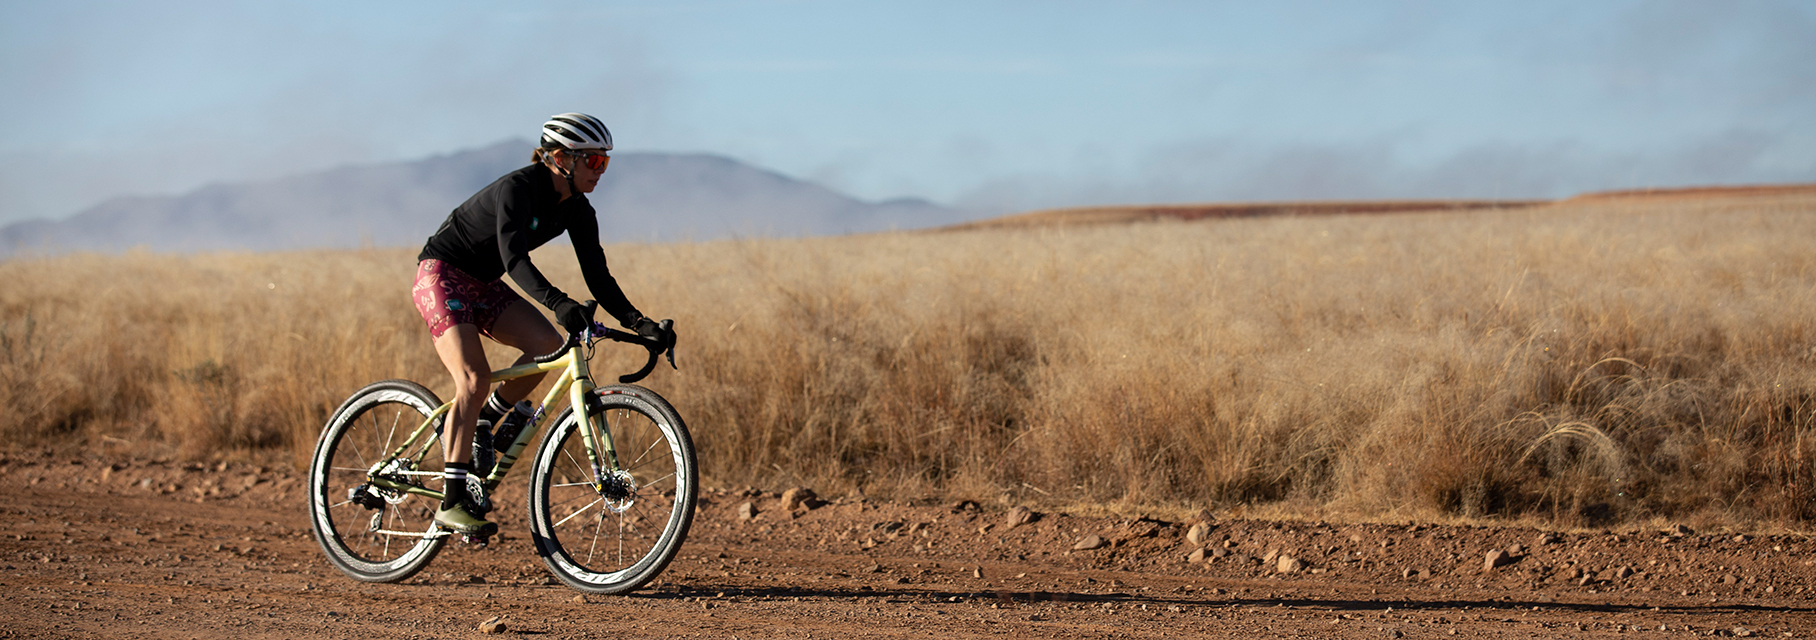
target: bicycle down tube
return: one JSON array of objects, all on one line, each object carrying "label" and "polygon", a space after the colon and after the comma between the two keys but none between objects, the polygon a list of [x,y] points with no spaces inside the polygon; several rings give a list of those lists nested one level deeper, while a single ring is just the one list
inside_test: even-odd
[{"label": "bicycle down tube", "polygon": [[[548,408],[556,403],[563,391],[567,393],[570,406],[585,419],[590,428],[593,416],[583,399],[596,388],[590,379],[588,361],[573,347],[561,356],[547,362],[532,362],[492,372],[491,383],[497,383],[561,369],[561,374],[525,426],[507,449],[502,450],[494,468],[484,480],[487,490],[495,488],[509,472],[549,416]],[[432,431],[452,407],[452,402],[437,407],[404,442],[370,470],[374,485],[441,500],[442,493],[417,485],[393,482],[379,475],[391,461],[402,457],[426,433]],[[588,461],[597,474],[601,468],[597,453],[602,444],[611,469],[617,469],[619,464],[614,444],[609,436],[595,439],[593,427],[582,431]],[[435,472],[405,471],[403,475],[439,475]],[[439,435],[424,445],[439,442]]]},{"label": "bicycle down tube", "polygon": [[[590,378],[589,364],[577,344],[558,359],[545,363],[527,363],[492,373],[492,382],[497,383],[559,368],[564,370],[533,415],[508,448],[502,451],[493,471],[485,480],[488,489],[493,487],[505,477],[543,425],[543,421],[550,416],[548,409],[555,404],[561,394],[566,391],[570,407],[585,417],[590,417],[590,413],[586,411],[584,399],[595,387]],[[587,437],[586,448],[590,461],[597,469],[596,443]],[[604,444],[608,457],[616,469],[616,452],[610,438],[604,438]]]}]

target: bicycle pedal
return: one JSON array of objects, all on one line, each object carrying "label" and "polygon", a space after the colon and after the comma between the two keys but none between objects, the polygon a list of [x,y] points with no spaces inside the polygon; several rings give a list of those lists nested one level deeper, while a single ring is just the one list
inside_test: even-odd
[{"label": "bicycle pedal", "polygon": [[489,537],[466,534],[462,536],[462,542],[476,550],[481,550],[489,547]]},{"label": "bicycle pedal", "polygon": [[494,504],[485,488],[483,478],[473,475],[469,475],[467,480],[469,496],[474,515],[483,517],[494,509]]}]

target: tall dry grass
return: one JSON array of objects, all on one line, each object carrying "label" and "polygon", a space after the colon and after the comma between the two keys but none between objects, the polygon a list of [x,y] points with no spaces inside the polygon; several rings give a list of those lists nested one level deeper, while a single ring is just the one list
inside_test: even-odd
[{"label": "tall dry grass", "polygon": [[[1816,198],[1611,199],[1510,211],[1303,218],[607,247],[620,283],[648,314],[678,319],[681,370],[659,372],[646,383],[673,400],[694,429],[709,483],[728,486],[809,484],[823,491],[1146,509],[1223,508],[1362,518],[1531,518],[1569,527],[1658,518],[1793,527],[1811,520],[1816,448]],[[444,393],[450,387],[407,296],[413,249],[323,253],[85,256],[0,262],[0,399],[0,433],[11,443],[76,445],[200,458],[305,455],[328,412],[365,381],[413,377]],[[582,291],[571,257],[554,245],[536,257],[560,284]],[[630,369],[641,359],[617,351],[595,361],[600,372]]]}]

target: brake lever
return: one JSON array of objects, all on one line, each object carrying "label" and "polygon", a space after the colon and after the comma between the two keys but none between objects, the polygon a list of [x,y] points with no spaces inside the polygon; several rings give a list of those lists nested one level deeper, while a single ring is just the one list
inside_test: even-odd
[{"label": "brake lever", "polygon": [[[675,343],[671,340],[666,346],[666,356],[672,370],[679,370],[675,363]],[[672,319],[665,319],[659,323],[659,326],[672,337],[674,335],[672,329],[674,322]]]}]

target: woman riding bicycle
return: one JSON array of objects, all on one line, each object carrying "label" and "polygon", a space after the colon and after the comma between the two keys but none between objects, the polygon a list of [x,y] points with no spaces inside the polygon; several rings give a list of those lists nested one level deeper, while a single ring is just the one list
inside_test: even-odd
[{"label": "woman riding bicycle", "polygon": [[433,520],[458,533],[487,536],[496,531],[468,491],[467,475],[483,476],[491,471],[491,427],[502,432],[520,427],[524,409],[513,409],[542,380],[540,375],[510,380],[489,395],[490,368],[479,337],[483,335],[524,352],[517,365],[561,347],[565,338],[500,279],[505,272],[526,293],[552,311],[564,329],[573,333],[593,326],[587,308],[554,286],[530,260],[530,252],[566,231],[592,297],[623,326],[647,338],[673,345],[674,333],[646,318],[628,301],[608,269],[600,241],[595,211],[584,195],[593,191],[610,161],[611,134],[599,120],[579,112],[556,115],[543,125],[540,146],[533,154],[533,163],[497,179],[456,208],[424,245],[412,296],[430,331],[438,355],[454,378],[455,390],[443,433],[445,497]]}]

